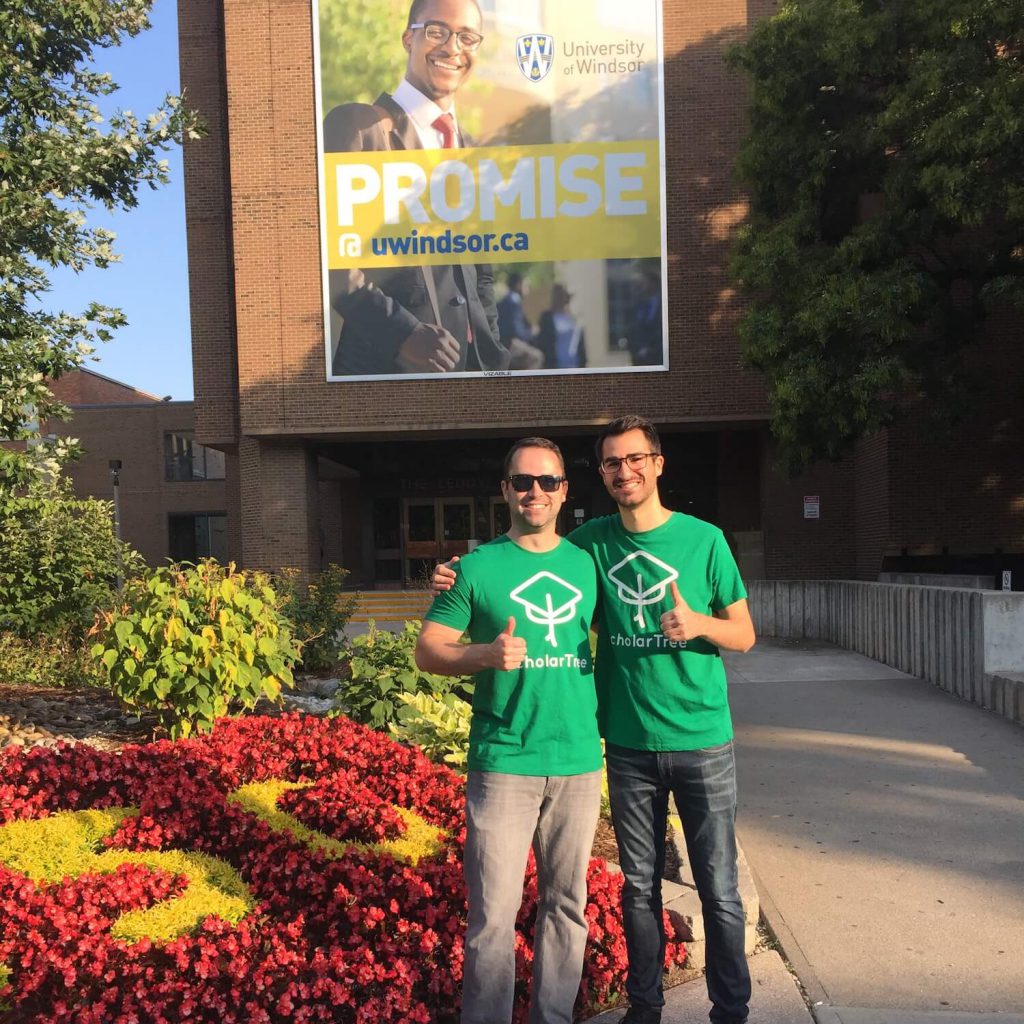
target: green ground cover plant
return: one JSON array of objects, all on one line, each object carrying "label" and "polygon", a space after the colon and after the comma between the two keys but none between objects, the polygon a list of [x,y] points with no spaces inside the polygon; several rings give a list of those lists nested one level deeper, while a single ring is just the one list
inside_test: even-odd
[{"label": "green ground cover plant", "polygon": [[415,664],[414,653],[421,626],[419,622],[406,622],[399,632],[378,629],[371,619],[367,633],[352,639],[348,649],[348,679],[342,681],[336,699],[337,710],[358,722],[382,730],[399,719],[399,709],[406,705],[401,695],[423,693],[439,698],[462,687],[461,679],[421,671]]}]

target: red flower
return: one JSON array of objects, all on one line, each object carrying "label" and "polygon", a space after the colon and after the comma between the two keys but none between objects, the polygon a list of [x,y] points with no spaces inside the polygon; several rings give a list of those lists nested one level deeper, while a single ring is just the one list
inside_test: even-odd
[{"label": "red flower", "polygon": [[[284,1020],[453,1024],[458,1018],[466,908],[461,863],[464,834],[463,780],[418,752],[342,718],[327,720],[290,716],[223,720],[209,737],[131,747],[115,755],[81,746],[0,755],[0,822],[44,817],[63,810],[132,806],[141,809],[104,842],[112,850],[196,850],[224,860],[238,872],[258,905],[236,925],[209,916],[195,933],[167,942],[124,942],[110,938],[113,924],[127,910],[147,908],[182,892],[187,879],[137,865],[40,886],[0,864],[0,962],[14,971],[0,998],[16,1020],[41,1024],[123,1024],[190,1021],[259,1024]],[[396,836],[405,825],[392,807],[410,808],[449,836],[439,854],[415,866],[354,848],[339,859],[313,850],[226,800],[242,784],[273,778],[314,785],[288,793],[280,804],[307,824],[339,839],[363,842]],[[625,947],[618,910],[621,879],[593,860],[588,875],[590,941],[577,1009],[589,1011],[623,988]],[[525,1019],[536,902],[536,879],[531,858],[516,946],[517,982],[516,1020]],[[685,950],[671,940],[667,959],[680,964]]]}]

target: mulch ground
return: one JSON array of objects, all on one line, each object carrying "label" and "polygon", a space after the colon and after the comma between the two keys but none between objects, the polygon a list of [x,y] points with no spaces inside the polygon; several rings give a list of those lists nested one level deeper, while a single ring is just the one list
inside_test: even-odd
[{"label": "mulch ground", "polygon": [[[603,817],[599,819],[591,855],[618,864],[619,859],[614,829],[610,821]],[[670,881],[679,881],[681,866],[674,843],[672,841],[671,829],[669,827],[666,831],[666,848],[665,869],[663,873],[663,878]]]}]

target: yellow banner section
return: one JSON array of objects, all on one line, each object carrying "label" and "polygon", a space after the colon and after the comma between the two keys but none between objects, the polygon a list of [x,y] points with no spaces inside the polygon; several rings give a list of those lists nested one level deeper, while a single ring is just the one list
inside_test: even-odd
[{"label": "yellow banner section", "polygon": [[421,150],[325,154],[324,179],[329,269],[338,269],[473,262],[516,262],[651,257],[661,255],[659,143],[655,140],[610,143],[592,142],[537,146],[486,147],[458,150]]}]

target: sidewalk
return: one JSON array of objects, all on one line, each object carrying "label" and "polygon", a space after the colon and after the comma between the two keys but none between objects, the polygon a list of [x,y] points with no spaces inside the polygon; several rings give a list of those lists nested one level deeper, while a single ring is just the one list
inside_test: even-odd
[{"label": "sidewalk", "polygon": [[756,879],[763,912],[814,1005],[819,1024],[971,1024],[996,1014],[1003,1024],[1024,1024],[1024,729],[879,663],[822,643],[761,641],[751,654],[727,656],[740,779],[739,834]]},{"label": "sidewalk", "polygon": [[[817,1024],[1024,1024],[1024,729],[916,679],[850,652],[817,642],[761,641],[749,655],[727,655],[740,781],[739,834],[757,885],[763,915],[811,1003]],[[752,958],[751,1024],[815,1024],[779,954],[769,950]],[[703,979],[667,990],[663,1024],[699,1024],[707,1019],[708,1006]],[[617,1009],[593,1019],[610,1024],[624,1013]]]}]

